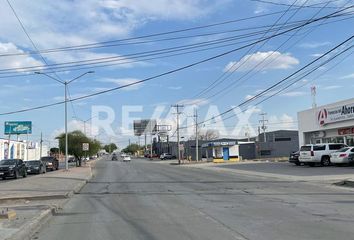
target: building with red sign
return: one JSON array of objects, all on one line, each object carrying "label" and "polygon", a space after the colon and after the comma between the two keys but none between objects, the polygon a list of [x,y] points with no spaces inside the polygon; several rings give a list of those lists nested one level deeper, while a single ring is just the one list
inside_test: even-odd
[{"label": "building with red sign", "polygon": [[298,112],[299,143],[301,145],[313,143],[344,143],[351,146],[354,146],[354,98],[321,106],[312,108],[304,111]]}]

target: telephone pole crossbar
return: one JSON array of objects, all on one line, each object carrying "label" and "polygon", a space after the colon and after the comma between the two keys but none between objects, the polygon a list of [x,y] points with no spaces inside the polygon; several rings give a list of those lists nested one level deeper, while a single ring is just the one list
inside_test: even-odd
[{"label": "telephone pole crossbar", "polygon": [[177,131],[176,129],[177,134],[177,138],[178,152],[178,164],[181,164],[181,157],[180,140],[180,136],[179,129],[180,131],[179,122],[179,115],[182,113],[181,110],[184,106],[179,104],[174,104],[176,105],[172,105],[171,107],[176,109],[177,123],[176,122],[177,126]]}]

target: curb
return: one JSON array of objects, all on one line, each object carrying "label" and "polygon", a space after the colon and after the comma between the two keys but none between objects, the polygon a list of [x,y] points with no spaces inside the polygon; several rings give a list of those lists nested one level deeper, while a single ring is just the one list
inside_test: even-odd
[{"label": "curb", "polygon": [[[77,185],[74,189],[68,192],[64,195],[55,195],[61,197],[61,199],[68,199],[58,206],[49,206],[49,208],[43,211],[36,217],[28,223],[20,227],[14,234],[4,240],[31,240],[33,235],[43,227],[60,208],[63,208],[69,199],[71,197],[82,189],[93,176],[92,172],[92,168],[96,162],[96,161],[89,165],[90,167],[90,173],[86,180],[84,180]],[[20,198],[9,198],[6,200],[14,200],[25,199],[27,200],[31,198],[24,198],[18,197]],[[48,200],[48,198],[44,199],[40,197],[34,200]],[[57,199],[59,198],[54,198]]]},{"label": "curb", "polygon": [[35,217],[30,223],[24,225],[16,232],[11,236],[7,238],[4,239],[7,240],[30,240],[33,234],[41,228],[51,217],[57,211],[57,207],[50,207],[50,208],[41,212],[39,216]]},{"label": "curb", "polygon": [[68,193],[63,194],[59,194],[44,196],[46,195],[32,196],[26,196],[14,197],[2,198],[0,199],[0,203],[3,203],[8,201],[25,200],[23,201],[29,200],[27,201],[44,200],[62,199],[65,199],[69,197],[70,196],[70,192]]}]

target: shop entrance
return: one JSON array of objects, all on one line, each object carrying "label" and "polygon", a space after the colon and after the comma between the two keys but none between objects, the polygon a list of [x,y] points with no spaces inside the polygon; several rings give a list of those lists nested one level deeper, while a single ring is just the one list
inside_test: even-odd
[{"label": "shop entrance", "polygon": [[223,160],[229,160],[229,148],[228,147],[224,147],[223,150]]}]

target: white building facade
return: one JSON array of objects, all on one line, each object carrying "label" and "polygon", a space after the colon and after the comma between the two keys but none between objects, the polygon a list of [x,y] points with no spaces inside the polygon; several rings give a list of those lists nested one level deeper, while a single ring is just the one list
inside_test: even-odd
[{"label": "white building facade", "polygon": [[28,142],[28,144],[24,141],[17,141],[5,139],[0,139],[0,160],[3,159],[8,159],[15,158],[25,160],[32,160],[39,159],[41,155],[42,156],[47,156],[49,151],[48,147],[46,145],[42,145],[42,155],[40,152],[40,148],[39,143],[32,142]]},{"label": "white building facade", "polygon": [[350,99],[325,105],[318,107],[299,112],[298,113],[299,141],[299,145],[314,143],[344,143],[350,146],[354,146],[354,98]]}]

